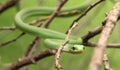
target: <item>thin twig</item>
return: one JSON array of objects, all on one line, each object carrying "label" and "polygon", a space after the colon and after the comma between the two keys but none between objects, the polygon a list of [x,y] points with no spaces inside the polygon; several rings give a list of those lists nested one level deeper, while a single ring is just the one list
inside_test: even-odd
[{"label": "thin twig", "polygon": [[80,38],[83,40],[83,44],[86,44],[88,41],[88,39],[89,41],[91,37],[92,38],[97,35],[102,31],[103,27],[103,26],[96,28],[90,31],[87,31],[89,32]]},{"label": "thin twig", "polygon": [[20,35],[14,38],[13,39],[3,43],[0,43],[0,47],[2,47],[11,43],[15,41],[21,37],[26,33],[22,32]]},{"label": "thin twig", "polygon": [[112,10],[110,12],[107,16],[107,18],[106,22],[102,31],[99,39],[96,47],[95,48],[92,59],[90,63],[89,70],[100,70],[101,64],[103,58],[104,52],[105,52],[108,41],[108,40],[113,29],[117,21],[119,16],[120,16],[120,2],[116,3]]},{"label": "thin twig", "polygon": [[55,15],[56,17],[57,15],[58,14],[60,10],[67,1],[68,0],[60,0],[60,3],[59,1],[58,5],[55,10],[49,18],[45,23],[45,27],[44,25],[45,28],[49,26],[50,22],[54,19]]},{"label": "thin twig", "polygon": [[39,37],[35,37],[35,38],[30,45],[25,52],[23,56],[23,59],[25,57],[29,57],[31,54],[32,56],[32,54],[34,50],[38,44],[39,40]]},{"label": "thin twig", "polygon": [[20,2],[21,0],[17,0],[20,1],[18,2],[15,4],[16,6],[15,5],[16,9],[17,12],[21,10]]},{"label": "thin twig", "polygon": [[15,30],[17,28],[14,26],[11,26],[7,27],[0,27],[0,30]]},{"label": "thin twig", "polygon": [[20,0],[7,0],[6,3],[0,5],[0,15],[3,11],[7,10],[7,9],[12,7],[16,5],[19,1]]},{"label": "thin twig", "polygon": [[[120,43],[115,43],[111,44],[109,44],[108,43],[107,48],[120,48]],[[96,47],[97,45],[97,43],[89,42],[86,43],[82,45],[84,45],[90,47]]]},{"label": "thin twig", "polygon": [[109,61],[106,53],[104,53],[103,60],[104,67],[105,69],[103,70],[111,70],[109,63]]}]

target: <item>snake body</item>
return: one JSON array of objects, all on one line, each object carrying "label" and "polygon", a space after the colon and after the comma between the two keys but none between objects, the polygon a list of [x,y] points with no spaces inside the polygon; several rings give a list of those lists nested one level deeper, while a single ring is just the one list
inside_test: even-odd
[{"label": "snake body", "polygon": [[[33,26],[30,25],[24,22],[23,19],[24,21],[27,17],[37,15],[50,15],[54,10],[55,9],[41,8],[35,7],[37,8],[24,9],[17,13],[15,17],[15,23],[16,27],[24,32],[28,33],[33,35],[40,36],[40,37],[45,39],[44,42],[46,45],[47,46],[52,46],[56,48],[58,48],[62,43],[66,37],[66,34],[51,30],[50,29],[40,28]],[[81,43],[81,39],[79,38],[74,37],[76,36],[70,36],[69,42],[65,45],[63,51],[65,51],[71,53],[79,53],[83,52],[84,48],[83,44],[82,46]],[[85,3],[84,3],[81,5],[80,6],[69,9],[63,9],[59,12],[68,12],[74,10],[78,10],[83,11],[90,5],[91,1],[92,0],[86,0]]]}]

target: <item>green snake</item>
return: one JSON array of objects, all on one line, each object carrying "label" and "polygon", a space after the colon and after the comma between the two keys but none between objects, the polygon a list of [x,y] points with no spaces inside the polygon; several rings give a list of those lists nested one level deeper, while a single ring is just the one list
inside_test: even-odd
[{"label": "green snake", "polygon": [[[55,48],[57,49],[64,41],[65,37],[66,39],[66,34],[62,33],[52,30],[43,28],[39,28],[35,26],[30,25],[24,22],[23,19],[24,21],[27,17],[37,15],[51,15],[49,14],[53,13],[54,9],[42,8],[37,7],[35,8],[24,9],[17,13],[15,17],[15,22],[16,28],[17,28],[23,31],[24,32],[34,35],[39,36],[42,38],[44,38],[44,41],[45,45],[50,47]],[[63,51],[71,53],[79,53],[83,52],[84,48],[85,47],[81,44],[82,42],[81,38],[78,38],[74,36],[70,36],[69,41],[65,46],[64,45]],[[80,10],[81,12],[85,10],[90,4],[92,0],[86,0],[83,4],[77,7],[72,8],[68,9],[63,9],[59,12],[68,12],[74,10]]]}]

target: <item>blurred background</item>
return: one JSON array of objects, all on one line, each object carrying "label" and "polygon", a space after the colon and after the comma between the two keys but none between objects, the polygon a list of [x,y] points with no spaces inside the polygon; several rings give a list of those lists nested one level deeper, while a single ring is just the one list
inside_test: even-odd
[{"label": "blurred background", "polygon": [[[115,3],[115,0],[106,0],[98,5],[93,9],[85,16],[79,21],[79,25],[73,30],[72,35],[74,35],[80,37],[84,35],[89,31],[97,27],[99,27],[103,24],[100,23],[104,20],[105,16],[105,14],[109,12],[111,10]],[[7,66],[11,63],[15,62],[22,56],[29,45],[35,37],[36,36],[28,35],[30,34],[26,34],[20,38],[16,41],[4,46],[0,46],[0,69],[1,69]],[[0,27],[14,26],[14,18],[17,12],[22,9],[26,8],[37,7],[37,6],[41,7],[45,7],[54,8],[57,6],[58,2],[58,0],[20,0],[20,1],[19,5],[17,5],[7,10],[2,13],[0,13]],[[84,53],[80,54],[73,54],[63,53],[63,54],[60,60],[60,64],[63,66],[64,70],[87,70],[94,48],[86,46]],[[77,15],[66,17],[56,17],[51,23],[49,29],[52,29],[60,32],[65,33],[73,21],[73,20],[79,16],[79,14]],[[39,61],[35,64],[32,64],[28,66],[29,70],[55,70],[54,65],[54,56],[50,56]],[[118,48],[107,48],[107,53],[110,64],[110,67],[114,70],[120,70],[120,49]],[[9,30],[0,30],[0,43],[3,43],[12,39],[19,35],[21,32],[21,31],[17,29],[13,31]],[[120,38],[120,22],[118,21],[114,30],[113,31],[109,41],[109,43],[120,43],[119,36]],[[74,0],[68,0],[68,1],[64,6],[64,8],[69,8],[73,7],[78,6],[84,2],[86,0],[78,0],[72,1]],[[40,51],[47,49],[43,44],[41,41],[35,51],[36,54]],[[99,35],[96,36],[89,41],[93,42],[97,42]],[[0,3],[3,3],[7,0],[0,0]],[[102,67],[101,70],[104,70],[102,65]],[[94,3],[97,0],[93,0]],[[42,18],[42,16],[39,17]],[[29,20],[30,22],[30,19]]]}]

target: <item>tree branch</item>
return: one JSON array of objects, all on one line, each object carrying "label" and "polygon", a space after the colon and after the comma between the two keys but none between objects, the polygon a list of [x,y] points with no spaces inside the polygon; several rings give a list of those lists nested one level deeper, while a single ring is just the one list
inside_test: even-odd
[{"label": "tree branch", "polygon": [[40,53],[36,55],[32,55],[31,57],[27,57],[16,62],[10,65],[10,66],[5,69],[6,70],[17,70],[22,67],[28,65],[33,64],[38,61],[46,57],[54,55],[56,52],[57,51],[52,49],[50,50],[46,50],[42,52],[40,52]]}]

